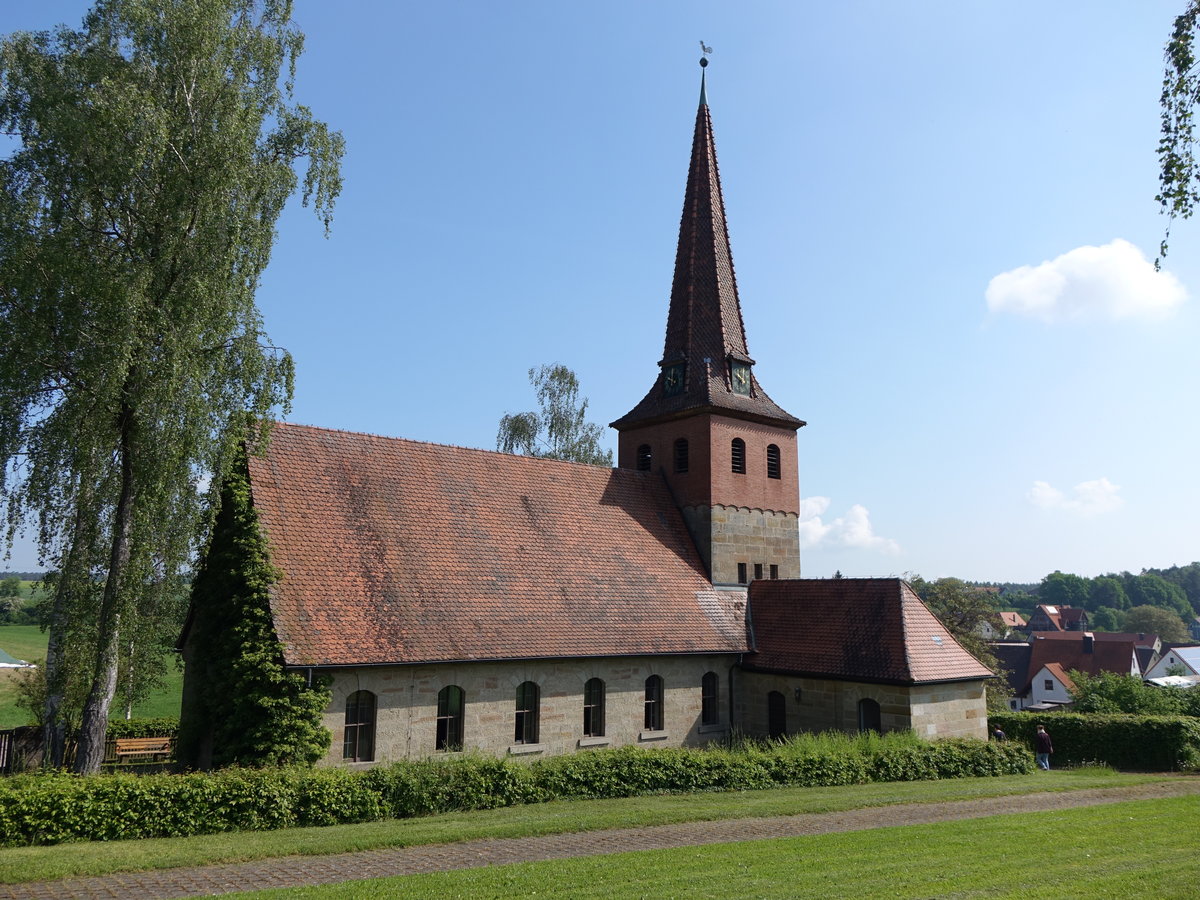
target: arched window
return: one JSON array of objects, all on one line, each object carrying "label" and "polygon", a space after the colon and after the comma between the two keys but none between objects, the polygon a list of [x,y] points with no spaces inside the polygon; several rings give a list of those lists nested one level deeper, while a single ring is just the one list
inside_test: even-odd
[{"label": "arched window", "polygon": [[603,736],[605,732],[605,685],[602,679],[592,678],[585,683],[584,690],[583,723],[583,736],[588,737],[596,737]]},{"label": "arched window", "polygon": [[457,751],[463,749],[463,723],[465,700],[464,692],[459,686],[451,685],[445,687],[439,692],[436,731],[436,749],[440,751]]},{"label": "arched window", "polygon": [[660,731],[664,729],[663,693],[663,679],[657,675],[652,675],[645,681],[645,700],[644,729],[651,731]]},{"label": "arched window", "polygon": [[650,471],[652,462],[652,453],[650,444],[643,444],[638,446],[636,453],[636,469],[640,471]]},{"label": "arched window", "polygon": [[707,726],[719,724],[719,679],[715,672],[709,671],[702,676],[702,697],[701,724]]},{"label": "arched window", "polygon": [[781,478],[780,450],[778,446],[774,444],[770,444],[767,448],[766,457],[768,478],[777,479]]},{"label": "arched window", "polygon": [[688,472],[688,440],[681,438],[674,441],[674,472],[681,474]]},{"label": "arched window", "polygon": [[531,681],[527,681],[518,686],[516,696],[514,742],[518,744],[533,744],[538,742],[540,694],[537,684]]},{"label": "arched window", "polygon": [[858,708],[859,728],[860,732],[872,731],[881,732],[881,711],[879,703],[873,699],[866,698],[859,701]]},{"label": "arched window", "polygon": [[734,438],[731,442],[731,469],[734,474],[746,474],[746,451],[744,439],[739,438]]},{"label": "arched window", "polygon": [[768,736],[773,739],[784,737],[787,733],[786,722],[786,708],[784,695],[778,691],[770,691],[767,696],[768,706]]},{"label": "arched window", "polygon": [[374,757],[374,744],[376,721],[376,699],[374,694],[365,690],[360,690],[351,694],[346,700],[343,754],[343,758],[355,762],[372,761]]}]

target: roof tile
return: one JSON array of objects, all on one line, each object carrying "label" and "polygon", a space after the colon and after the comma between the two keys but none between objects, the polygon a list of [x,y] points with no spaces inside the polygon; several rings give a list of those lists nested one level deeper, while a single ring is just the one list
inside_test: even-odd
[{"label": "roof tile", "polygon": [[273,591],[272,610],[287,662],[294,665],[355,665],[460,660],[743,651],[745,647],[744,593],[715,590],[659,474],[589,466],[289,424],[277,424],[264,455],[248,461],[253,495],[275,564],[285,575]]}]

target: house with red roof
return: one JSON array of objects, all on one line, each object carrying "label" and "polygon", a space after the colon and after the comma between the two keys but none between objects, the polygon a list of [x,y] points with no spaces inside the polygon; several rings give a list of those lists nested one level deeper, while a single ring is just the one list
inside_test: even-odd
[{"label": "house with red roof", "polygon": [[[458,752],[532,757],[606,746],[696,746],[736,730],[767,736],[810,730],[911,729],[926,737],[987,736],[983,686],[992,673],[967,653],[900,579],[801,579],[797,431],[805,424],[767,396],[749,353],[726,225],[712,126],[702,78],[662,356],[646,395],[611,426],[619,432],[617,469],[280,423],[263,453],[247,462],[253,505],[281,580],[271,588],[271,616],[287,668],[332,678],[332,701],[323,718],[334,738],[325,763],[353,765]],[[191,686],[201,677],[204,649],[184,639]]]},{"label": "house with red roof", "polygon": [[1088,618],[1084,609],[1067,605],[1038,604],[1025,627],[1026,633],[1043,632],[1085,631],[1088,627]]},{"label": "house with red roof", "polygon": [[1094,675],[1104,672],[1140,676],[1142,671],[1139,661],[1139,636],[1132,634],[1054,633],[1032,634],[1023,677],[1016,675],[1022,687],[1014,693],[1013,704],[1016,709],[1043,709],[1070,703],[1075,684],[1068,674],[1073,671]]}]

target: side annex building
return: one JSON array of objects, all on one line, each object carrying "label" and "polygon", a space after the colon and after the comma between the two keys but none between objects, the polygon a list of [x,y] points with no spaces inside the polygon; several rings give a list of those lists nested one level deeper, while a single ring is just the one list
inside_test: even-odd
[{"label": "side annex building", "polygon": [[[702,77],[662,358],[649,392],[612,426],[618,431],[618,467],[612,469],[284,423],[276,424],[266,452],[247,461],[253,505],[281,580],[271,588],[270,614],[288,668],[331,676],[333,697],[322,719],[334,737],[324,765],[362,765],[462,751],[519,756],[560,754],[598,747],[703,745],[732,731],[775,737],[798,731],[913,730],[923,737],[987,737],[984,684],[993,674],[962,648],[901,579],[801,579],[797,432],[805,423],[777,406],[759,383],[748,348],[730,249],[711,121]],[[185,700],[204,669],[184,632]]]}]

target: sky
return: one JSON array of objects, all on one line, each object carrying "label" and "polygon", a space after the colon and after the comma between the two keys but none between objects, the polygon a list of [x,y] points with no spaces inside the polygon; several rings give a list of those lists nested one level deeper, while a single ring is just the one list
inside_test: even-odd
[{"label": "sky", "polygon": [[[492,449],[501,415],[535,408],[528,368],[560,361],[578,373],[591,420],[607,424],[640,400],[658,373],[699,81],[700,40],[712,47],[707,85],[744,320],[759,382],[780,405],[809,424],[799,432],[802,574],[1037,581],[1055,569],[1089,576],[1200,560],[1200,365],[1200,228],[1177,222],[1162,272],[1152,267],[1166,224],[1155,201],[1163,45],[1185,0],[773,2],[462,0],[452,3],[295,0],[295,20],[307,36],[294,98],[345,135],[344,184],[330,237],[298,202],[285,212],[258,299],[272,340],[294,354],[298,375],[290,422]],[[80,0],[0,1],[0,32],[79,24],[88,4]],[[22,542],[7,567],[36,569],[36,555]]]}]

